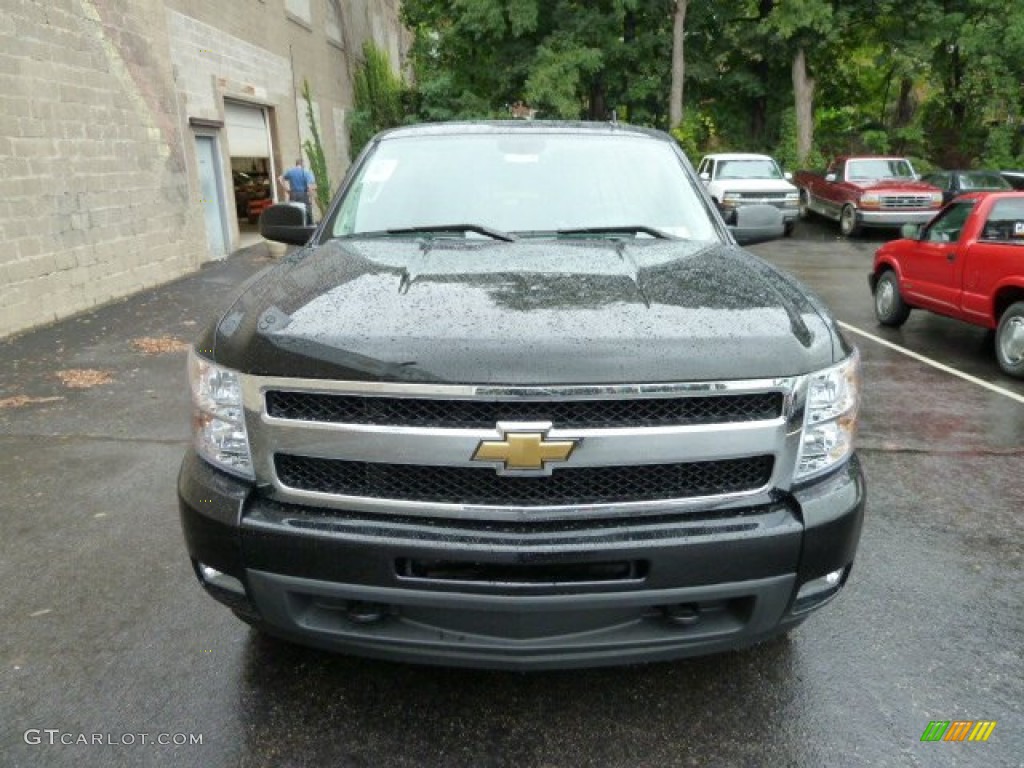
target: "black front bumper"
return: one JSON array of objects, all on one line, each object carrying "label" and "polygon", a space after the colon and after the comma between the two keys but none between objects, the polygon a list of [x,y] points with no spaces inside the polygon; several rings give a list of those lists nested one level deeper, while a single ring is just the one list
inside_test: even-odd
[{"label": "black front bumper", "polygon": [[666,659],[733,649],[752,644],[792,627],[839,590],[793,609],[799,586],[842,568],[844,583],[859,540],[866,491],[856,457],[835,473],[791,495],[764,498],[757,506],[660,517],[553,523],[500,523],[426,519],[285,506],[264,498],[249,485],[224,475],[189,453],[179,477],[180,512],[188,549],[193,562],[236,578],[239,589],[232,593],[199,576],[209,592],[265,631],[307,644],[369,656],[425,663],[520,669],[605,665]]}]

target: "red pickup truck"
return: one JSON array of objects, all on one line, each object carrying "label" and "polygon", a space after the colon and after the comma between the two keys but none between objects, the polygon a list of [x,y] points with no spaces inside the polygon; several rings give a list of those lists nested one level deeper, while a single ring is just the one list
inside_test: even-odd
[{"label": "red pickup truck", "polygon": [[882,325],[900,327],[907,319],[912,308],[920,308],[996,330],[995,351],[999,365],[1009,375],[1024,379],[1024,192],[980,192],[959,196],[925,227],[905,226],[902,239],[885,243],[876,253],[869,281],[874,297],[875,315]]},{"label": "red pickup truck", "polygon": [[792,182],[800,189],[799,208],[801,218],[806,218],[813,212],[839,222],[840,233],[846,237],[856,236],[865,227],[897,227],[909,223],[923,224],[930,220],[943,204],[942,191],[919,180],[909,160],[899,157],[873,156],[841,156],[835,158],[824,173],[812,171],[797,171]]}]

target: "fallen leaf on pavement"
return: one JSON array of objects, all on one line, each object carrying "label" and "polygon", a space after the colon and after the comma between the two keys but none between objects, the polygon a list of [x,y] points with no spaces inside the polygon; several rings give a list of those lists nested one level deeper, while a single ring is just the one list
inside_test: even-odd
[{"label": "fallen leaf on pavement", "polygon": [[90,388],[111,382],[112,378],[111,374],[106,371],[91,369],[67,369],[69,370],[56,371],[56,375],[66,387],[73,388]]},{"label": "fallen leaf on pavement", "polygon": [[179,339],[168,336],[161,337],[143,337],[132,340],[132,346],[138,351],[151,355],[185,351],[188,349],[188,343]]},{"label": "fallen leaf on pavement", "polygon": [[0,409],[11,408],[17,408],[31,404],[51,402],[64,400],[65,398],[59,396],[45,397],[33,397],[21,395],[0,399]]}]

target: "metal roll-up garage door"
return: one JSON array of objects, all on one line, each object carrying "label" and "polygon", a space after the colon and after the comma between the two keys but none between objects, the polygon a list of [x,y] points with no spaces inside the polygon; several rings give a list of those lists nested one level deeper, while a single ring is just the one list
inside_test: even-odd
[{"label": "metal roll-up garage door", "polygon": [[266,120],[266,111],[258,107],[252,107],[225,101],[225,121],[227,132],[229,153],[231,157],[269,158],[271,154],[269,132]]}]

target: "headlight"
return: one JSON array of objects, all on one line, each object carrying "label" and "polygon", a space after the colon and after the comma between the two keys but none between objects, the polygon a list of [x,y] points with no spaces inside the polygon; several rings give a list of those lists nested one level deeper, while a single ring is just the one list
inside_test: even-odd
[{"label": "headlight", "polygon": [[732,192],[725,192],[722,196],[722,203],[723,207],[736,207],[742,199],[742,195],[740,193]]},{"label": "headlight", "polygon": [[859,355],[856,351],[841,364],[813,374],[808,377],[804,424],[799,455],[794,480],[802,480],[831,468],[848,457],[852,453],[858,412],[860,384]]},{"label": "headlight", "polygon": [[867,192],[860,197],[860,202],[863,207],[867,207],[876,208],[880,206],[880,195],[876,192]]},{"label": "headlight", "polygon": [[931,203],[934,205],[941,205],[943,202],[943,195],[941,191],[931,192],[930,197]]},{"label": "headlight", "polygon": [[195,447],[200,456],[221,469],[248,479],[254,478],[244,416],[240,379],[236,372],[217,365],[201,357],[191,350],[189,354],[188,366],[193,405],[193,432]]}]

